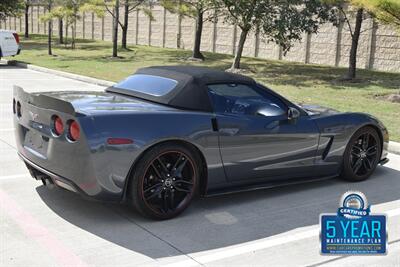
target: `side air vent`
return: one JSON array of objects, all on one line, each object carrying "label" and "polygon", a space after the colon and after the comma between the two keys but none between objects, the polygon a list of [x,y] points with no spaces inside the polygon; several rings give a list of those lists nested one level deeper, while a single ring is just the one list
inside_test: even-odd
[{"label": "side air vent", "polygon": [[322,158],[324,161],[327,156],[331,148],[333,141],[334,137],[332,137],[334,136],[330,137],[330,139],[322,155]]}]

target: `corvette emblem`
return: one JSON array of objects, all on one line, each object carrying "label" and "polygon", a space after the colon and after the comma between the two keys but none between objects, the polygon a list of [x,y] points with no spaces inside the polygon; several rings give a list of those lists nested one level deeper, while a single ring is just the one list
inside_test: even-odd
[{"label": "corvette emblem", "polygon": [[38,117],[38,114],[34,113],[31,111],[29,111],[29,113],[33,121],[36,121]]}]

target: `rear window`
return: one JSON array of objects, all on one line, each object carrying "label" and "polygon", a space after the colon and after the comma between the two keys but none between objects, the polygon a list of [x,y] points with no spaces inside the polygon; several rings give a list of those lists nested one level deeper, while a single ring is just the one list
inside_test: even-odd
[{"label": "rear window", "polygon": [[126,79],[113,86],[119,89],[130,90],[130,91],[142,93],[154,96],[163,96],[167,94],[173,90],[177,86],[177,81],[168,78],[157,76],[141,74],[137,74],[130,76]]}]

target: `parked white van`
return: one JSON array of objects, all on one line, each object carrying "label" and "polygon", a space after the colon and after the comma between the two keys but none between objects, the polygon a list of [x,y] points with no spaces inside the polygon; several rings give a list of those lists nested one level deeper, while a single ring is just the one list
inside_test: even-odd
[{"label": "parked white van", "polygon": [[15,31],[4,30],[0,29],[0,57],[14,56],[19,54],[21,50],[19,36]]}]

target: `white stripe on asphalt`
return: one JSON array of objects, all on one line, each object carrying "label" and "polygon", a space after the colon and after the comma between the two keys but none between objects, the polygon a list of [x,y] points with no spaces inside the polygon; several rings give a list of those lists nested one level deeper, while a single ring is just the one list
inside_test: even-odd
[{"label": "white stripe on asphalt", "polygon": [[[283,236],[275,238],[273,236],[266,238],[254,241],[244,243],[240,245],[230,246],[225,248],[219,249],[213,253],[211,253],[203,256],[204,252],[196,253],[187,255],[192,259],[189,259],[165,265],[163,266],[180,266],[184,267],[189,266],[196,266],[224,259],[230,258],[248,253],[257,251],[281,245],[292,242],[317,236],[319,235],[319,225],[313,225],[311,229],[301,232],[288,235],[285,232]],[[400,208],[389,210],[383,212],[389,217],[394,217],[400,215]],[[375,205],[375,213],[380,213],[376,209]]]},{"label": "white stripe on asphalt", "polygon": [[400,214],[400,208],[396,209],[390,210],[384,213],[389,217],[392,217],[399,216]]},{"label": "white stripe on asphalt", "polygon": [[[269,238],[253,241],[250,243],[245,243],[241,245],[233,247],[228,247],[227,249],[223,249],[223,251],[218,251],[214,253],[206,255],[192,258],[202,264],[213,262],[224,259],[248,253],[265,249],[293,242],[298,240],[305,239],[315,236],[319,234],[319,228],[315,228],[299,233],[288,236],[285,236],[273,239]],[[174,263],[173,266],[193,266],[193,261],[186,260],[185,262]]]},{"label": "white stripe on asphalt", "polygon": [[[228,247],[216,252],[202,256],[197,256],[189,254],[194,260],[202,264],[204,264],[244,254],[268,248],[292,242],[303,239],[309,238],[315,236],[319,234],[319,228],[314,228],[310,230],[288,236],[271,239],[271,237],[266,238],[255,241],[247,242],[243,244],[232,247]],[[190,266],[195,266],[199,265],[192,260],[184,260],[184,261],[173,263],[165,266],[183,266],[181,267]]]},{"label": "white stripe on asphalt", "polygon": [[29,174],[16,174],[16,175],[0,176],[0,180],[7,179],[21,178],[29,176]]}]

